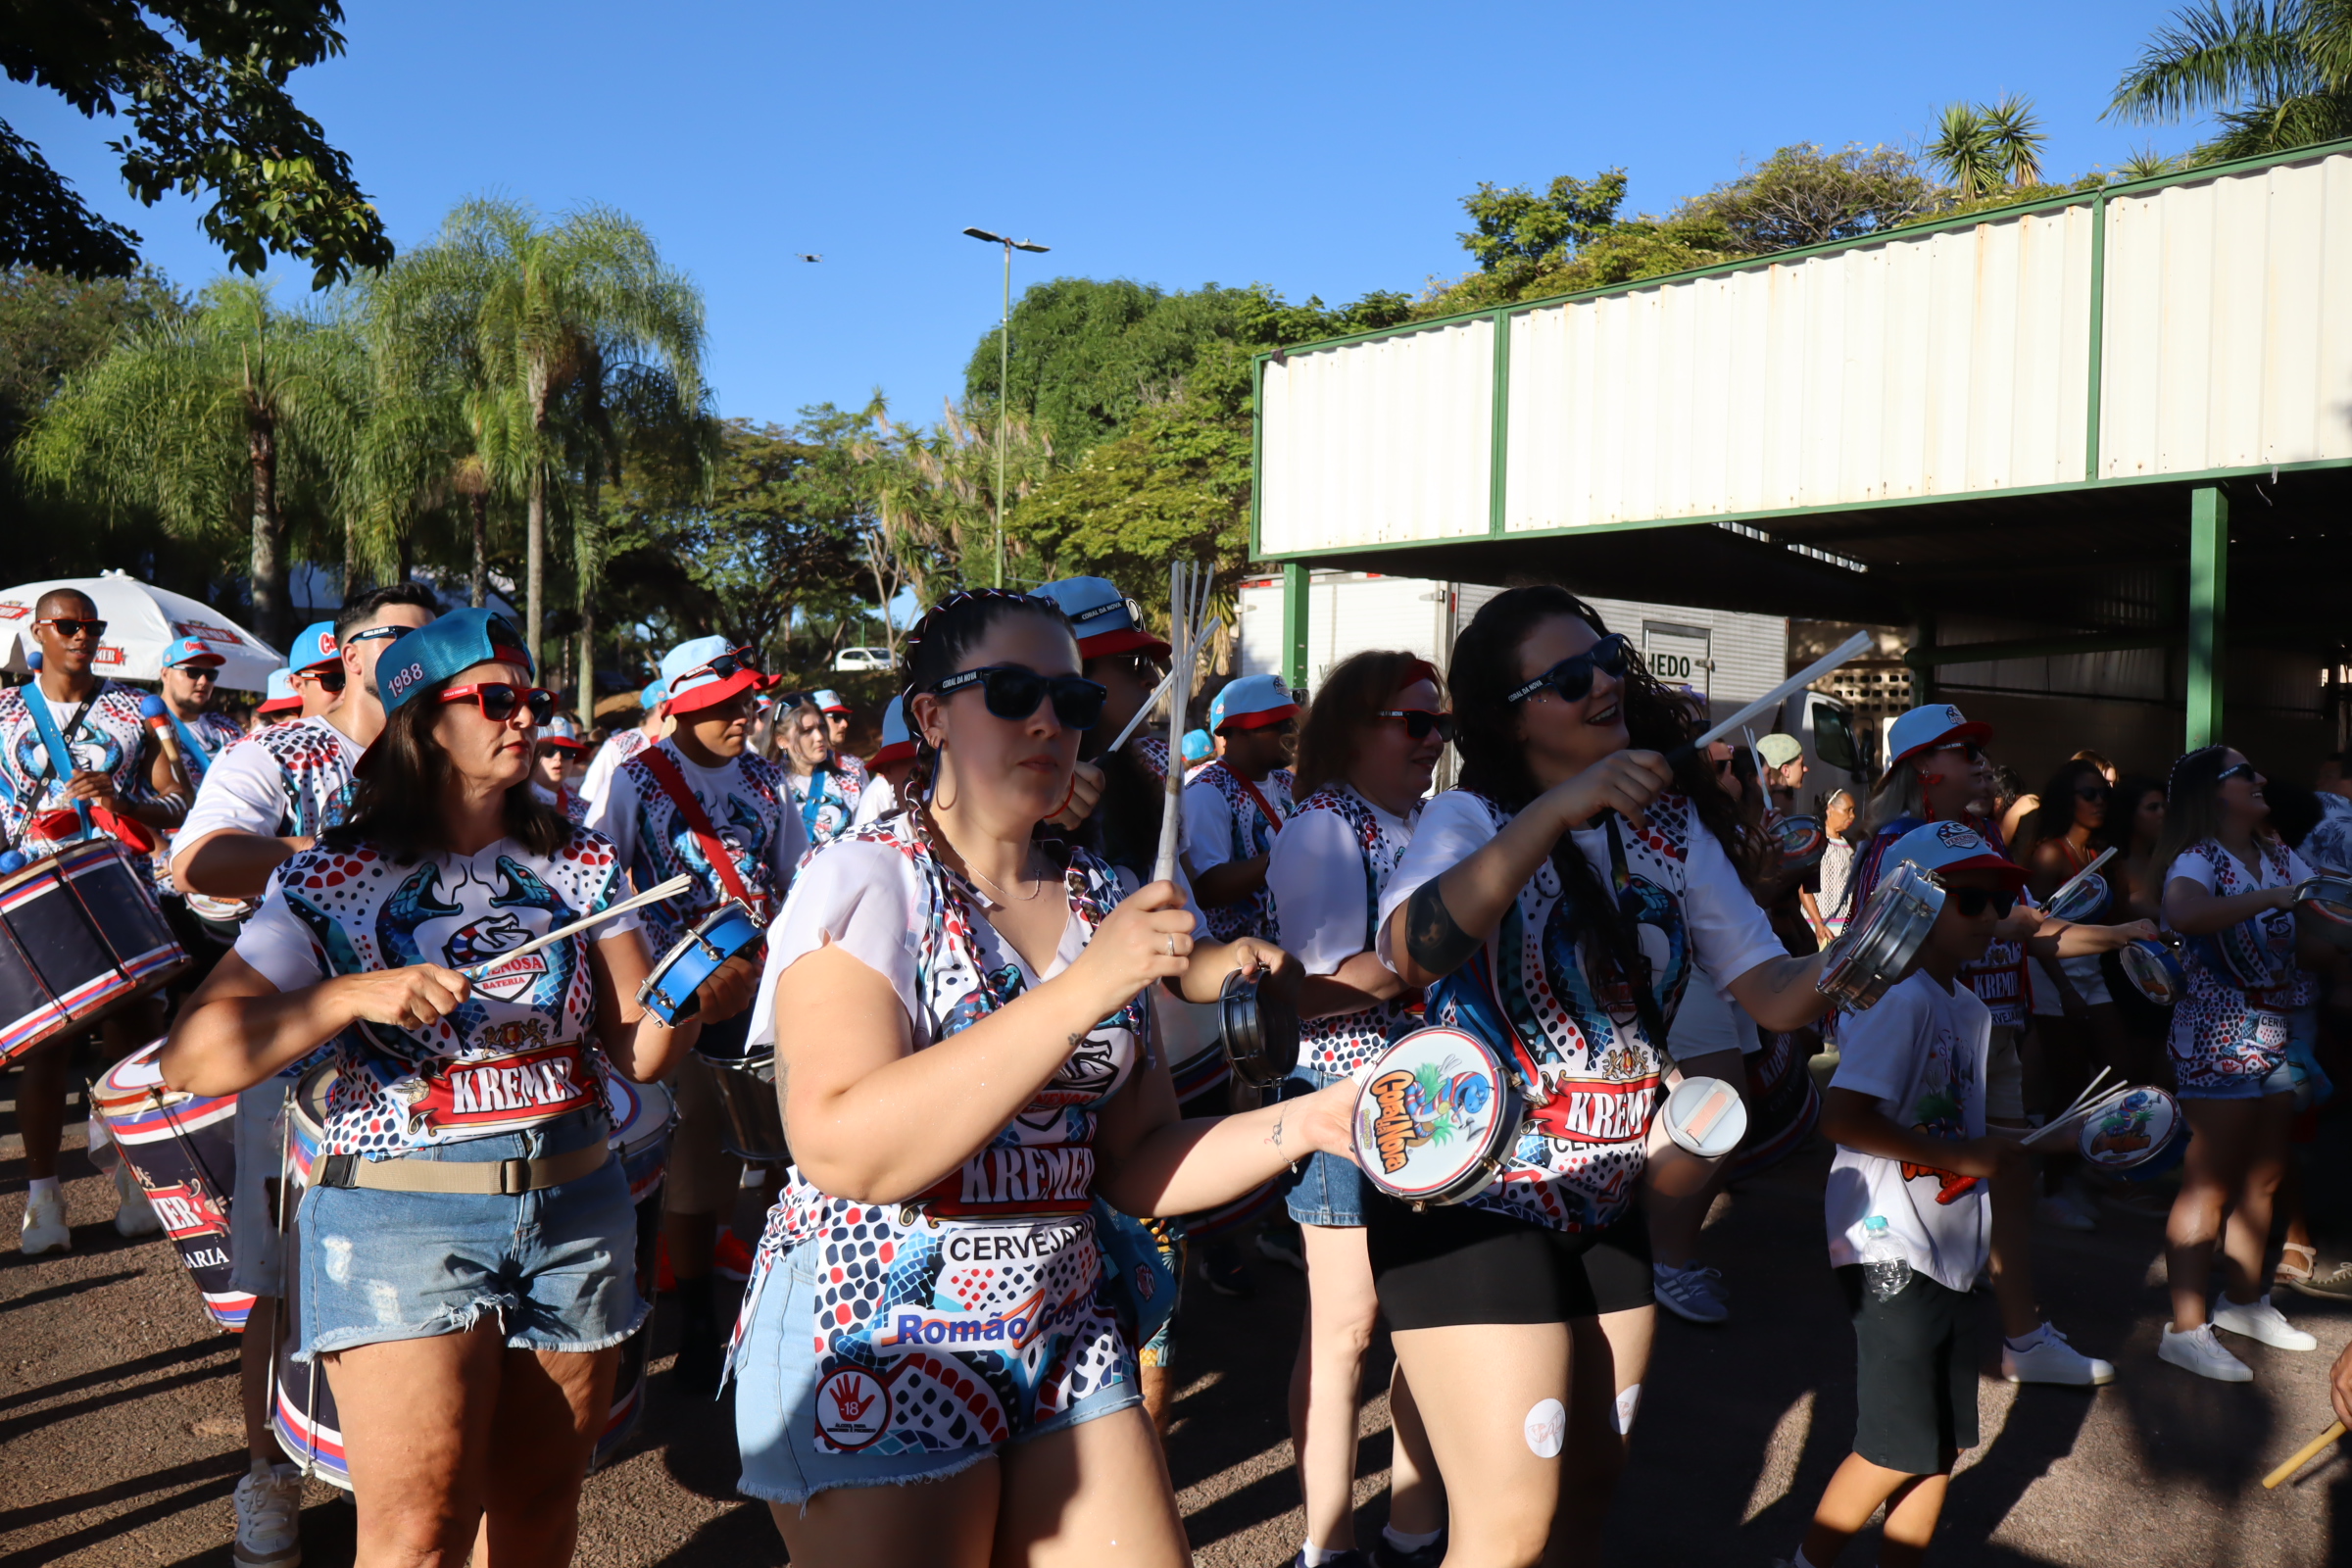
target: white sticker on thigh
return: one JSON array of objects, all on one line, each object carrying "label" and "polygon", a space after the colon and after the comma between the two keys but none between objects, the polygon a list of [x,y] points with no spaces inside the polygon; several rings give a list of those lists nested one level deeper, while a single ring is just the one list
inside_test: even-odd
[{"label": "white sticker on thigh", "polygon": [[1627,1387],[1616,1396],[1614,1413],[1616,1430],[1620,1436],[1629,1435],[1638,1410],[1642,1385],[1635,1384]]},{"label": "white sticker on thigh", "polygon": [[1564,1442],[1566,1418],[1563,1402],[1555,1398],[1545,1398],[1535,1404],[1525,1418],[1524,1435],[1529,1447],[1539,1458],[1549,1459],[1560,1455]]}]

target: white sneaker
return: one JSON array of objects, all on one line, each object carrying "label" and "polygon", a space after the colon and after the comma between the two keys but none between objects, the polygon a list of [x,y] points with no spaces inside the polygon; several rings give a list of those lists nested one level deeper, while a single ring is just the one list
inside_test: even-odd
[{"label": "white sneaker", "polygon": [[120,1236],[132,1239],[160,1234],[164,1228],[144,1191],[126,1162],[119,1162],[113,1172],[120,1202],[113,1224]]},{"label": "white sneaker", "polygon": [[21,1249],[25,1255],[40,1255],[71,1250],[71,1238],[61,1192],[28,1195],[21,1229]]},{"label": "white sneaker", "polygon": [[2054,1326],[2044,1322],[2037,1331],[2038,1341],[2022,1351],[2003,1344],[2001,1358],[2003,1378],[2013,1383],[2036,1383],[2078,1387],[2105,1385],[2114,1381],[2115,1369],[2111,1363],[2076,1350]]},{"label": "white sneaker", "polygon": [[1712,1267],[1676,1268],[1662,1263],[1653,1263],[1653,1289],[1660,1303],[1685,1320],[1700,1324],[1717,1324],[1727,1320],[1730,1312],[1722,1295],[1720,1272]]},{"label": "white sneaker", "polygon": [[299,1519],[302,1497],[301,1471],[292,1464],[271,1465],[257,1459],[249,1472],[238,1481],[233,1497],[237,1525],[232,1557],[240,1565],[267,1565],[270,1568],[295,1568],[301,1561]]},{"label": "white sneaker", "polygon": [[2240,1303],[2230,1300],[2226,1296],[2217,1297],[2211,1316],[2212,1326],[2244,1336],[2282,1350],[2306,1351],[2316,1348],[2319,1343],[2315,1337],[2292,1327],[2272,1303],[2269,1294],[2265,1293],[2252,1303]]},{"label": "white sneaker", "polygon": [[2063,1194],[2040,1197],[2036,1205],[2038,1216],[2046,1222],[2065,1230],[2077,1232],[2089,1232],[2096,1229],[2096,1219],[2076,1206]]},{"label": "white sneaker", "polygon": [[2211,1323],[2184,1333],[2178,1332],[2168,1324],[2163,1330],[2158,1351],[2160,1359],[2201,1376],[2219,1381],[2238,1383],[2252,1382],[2252,1370],[2219,1344]]}]

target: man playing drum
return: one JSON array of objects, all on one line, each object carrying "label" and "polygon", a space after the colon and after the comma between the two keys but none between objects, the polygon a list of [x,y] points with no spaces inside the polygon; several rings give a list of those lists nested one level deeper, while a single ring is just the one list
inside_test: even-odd
[{"label": "man playing drum", "polygon": [[[354,764],[386,722],[375,668],[391,640],[433,619],[438,609],[429,589],[408,582],[371,590],[351,600],[329,629],[340,687],[326,711],[264,728],[220,753],[207,772],[173,847],[172,875],[189,896],[227,906],[240,923],[251,914],[275,868],[343,820],[352,789]],[[271,1182],[282,1176],[282,1112],[289,1079],[273,1075],[238,1094],[236,1182],[230,1204],[232,1286],[255,1297],[241,1348],[240,1380],[251,1469],[236,1487],[237,1561],[282,1568],[299,1560],[300,1478],[293,1466],[282,1464],[270,1426],[270,1373],[278,1337],[277,1305],[284,1287]],[[325,689],[314,681],[303,692]]]},{"label": "man playing drum", "polygon": [[[32,630],[42,662],[34,683],[0,694],[0,836],[29,859],[53,853],[65,844],[108,835],[110,818],[138,824],[117,836],[175,826],[188,808],[184,788],[142,718],[140,692],[97,676],[92,667],[106,629],[93,602],[75,589],[58,589],[37,601]],[[24,1057],[18,1092],[18,1118],[24,1142],[28,1196],[20,1233],[23,1250],[31,1256],[71,1249],[57,1168],[72,1046],[81,1035],[74,1031],[51,1039]],[[116,1013],[100,1026],[110,1060],[152,1038],[161,1023],[161,1004],[150,999]],[[123,1236],[152,1235],[160,1226],[126,1165],[118,1165],[115,1178],[121,1201],[115,1225]]]},{"label": "man playing drum", "polygon": [[[1887,851],[1904,834],[1929,821],[1961,820],[1982,834],[1997,855],[2008,855],[1991,817],[1993,773],[1983,750],[1991,726],[1970,721],[1951,704],[1931,704],[1898,716],[1888,732],[1890,761],[1873,794],[1866,822],[1873,832],[1855,866],[1847,913],[1857,918],[1878,885]],[[2155,933],[2147,921],[2121,926],[2086,926],[2056,920],[2023,900],[2000,923],[1983,960],[1960,969],[1960,978],[1992,1012],[1992,1026],[1985,1077],[1985,1113],[1990,1123],[2015,1129],[2027,1126],[2019,1042],[2028,1017],[2025,956],[2070,956],[2106,952]],[[2083,1386],[2113,1381],[2112,1364],[2075,1350],[2042,1315],[2034,1288],[2031,1261],[2032,1183],[1995,1179],[1992,1183],[1990,1269],[2003,1325],[2002,1373],[2012,1381]]]},{"label": "man playing drum", "polygon": [[[588,826],[612,840],[621,862],[641,892],[684,873],[695,878],[691,892],[648,906],[642,917],[657,959],[701,920],[730,898],[745,905],[762,925],[776,913],[808,841],[781,767],[747,751],[760,675],[743,649],[712,635],[679,644],[661,663],[661,707],[674,724],[671,734],[619,764],[589,814]],[[741,1167],[720,1146],[725,1114],[710,1069],[698,1054],[682,1058],[671,1086],[679,1109],[665,1186],[663,1235],[682,1308],[681,1341],[675,1374],[681,1387],[710,1394],[718,1385],[723,1339],[713,1300],[711,1279],[720,1214],[733,1203]],[[706,1020],[700,1053],[718,1058],[741,1054],[748,1019],[739,1012]]]}]

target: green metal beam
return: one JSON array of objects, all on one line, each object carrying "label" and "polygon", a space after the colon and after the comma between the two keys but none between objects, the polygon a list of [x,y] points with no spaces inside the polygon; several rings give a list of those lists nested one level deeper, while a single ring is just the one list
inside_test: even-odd
[{"label": "green metal beam", "polygon": [[1283,676],[1285,684],[1296,693],[1305,689],[1308,653],[1309,609],[1308,591],[1310,568],[1298,562],[1286,562],[1283,568]]},{"label": "green metal beam", "polygon": [[1498,310],[1494,314],[1493,385],[1490,406],[1491,427],[1491,463],[1489,534],[1498,539],[1507,533],[1507,479],[1511,323],[1508,310]]},{"label": "green metal beam", "polygon": [[2099,480],[2102,406],[2104,275],[2107,220],[2107,195],[2103,189],[2094,196],[2091,206],[2092,223],[2088,311],[2088,368],[2087,371],[2085,483]]},{"label": "green metal beam", "polygon": [[2185,749],[2193,750],[2220,742],[2225,715],[2229,533],[2228,495],[2218,486],[2203,486],[2192,491],[2190,499],[2189,580]]},{"label": "green metal beam", "polygon": [[1915,669],[1958,663],[2077,655],[2169,646],[2180,640],[2179,633],[2128,633],[1916,647],[1905,653],[1903,662]]}]

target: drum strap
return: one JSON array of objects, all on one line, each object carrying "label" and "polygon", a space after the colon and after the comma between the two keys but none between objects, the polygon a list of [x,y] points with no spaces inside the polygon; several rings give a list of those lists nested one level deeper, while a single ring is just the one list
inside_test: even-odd
[{"label": "drum strap", "polygon": [[[42,738],[51,770],[61,787],[71,780],[75,770],[73,755],[66,737],[78,727],[104,689],[103,685],[75,709],[61,732],[37,678],[30,685],[25,707]],[[86,801],[77,800],[73,803],[85,835],[91,828],[91,808]]]},{"label": "drum strap", "polygon": [[811,843],[815,841],[816,829],[815,824],[825,803],[824,790],[827,776],[834,771],[829,764],[818,764],[810,773],[807,797],[801,808],[801,818],[805,833]]},{"label": "drum strap", "polygon": [[763,905],[749,892],[729,851],[718,838],[704,808],[670,759],[656,745],[638,754],[684,819],[727,895],[757,913]]},{"label": "drum strap", "polygon": [[1252,801],[1267,819],[1273,832],[1279,834],[1284,824],[1284,818],[1270,804],[1254,782],[1242,775],[1236,770],[1233,775],[1242,790]]}]

